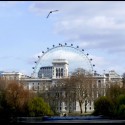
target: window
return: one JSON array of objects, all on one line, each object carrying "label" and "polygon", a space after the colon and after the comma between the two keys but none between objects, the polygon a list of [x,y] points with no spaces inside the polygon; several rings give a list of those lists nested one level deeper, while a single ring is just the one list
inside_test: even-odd
[{"label": "window", "polygon": [[101,80],[98,80],[98,83],[101,83]]}]

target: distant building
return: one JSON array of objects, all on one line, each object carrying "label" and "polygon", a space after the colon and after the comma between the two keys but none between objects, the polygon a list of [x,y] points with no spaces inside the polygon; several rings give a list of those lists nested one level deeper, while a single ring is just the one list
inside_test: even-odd
[{"label": "distant building", "polygon": [[106,81],[116,82],[121,81],[122,77],[123,76],[118,75],[114,70],[112,70],[107,73],[105,73],[106,79]]},{"label": "distant building", "polygon": [[123,76],[121,76],[114,71],[115,70],[111,70],[107,73],[105,73],[106,79],[106,83],[114,84],[118,84],[121,88],[123,86],[122,77]]},{"label": "distant building", "polygon": [[43,91],[48,90],[49,86],[51,86],[52,83],[52,79],[47,79],[43,78],[45,79],[39,78],[22,78],[21,81],[25,88],[31,90],[33,90],[35,92],[45,92]]},{"label": "distant building", "polygon": [[1,75],[3,78],[3,79],[8,80],[22,80],[20,79],[25,77],[25,75],[24,74],[19,72],[13,72],[15,71],[11,72],[2,72]]},{"label": "distant building", "polygon": [[52,78],[52,73],[53,67],[51,66],[43,66],[45,67],[41,67],[38,73],[38,78]]}]

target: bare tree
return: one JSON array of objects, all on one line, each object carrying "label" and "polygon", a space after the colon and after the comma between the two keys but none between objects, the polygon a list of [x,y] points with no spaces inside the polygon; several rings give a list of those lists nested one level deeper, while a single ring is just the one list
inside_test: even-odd
[{"label": "bare tree", "polygon": [[83,109],[82,107],[84,102],[85,104],[85,113],[86,111],[86,107],[88,100],[91,100],[92,98],[92,92],[91,94],[92,90],[92,85],[94,84],[94,80],[92,74],[91,74],[85,70],[81,68],[77,68],[79,69],[76,69],[76,71],[72,73],[71,78],[71,82],[72,80],[74,88],[76,95],[76,100],[79,102],[80,110],[81,115],[83,113]]},{"label": "bare tree", "polygon": [[44,93],[43,94],[43,98],[49,103],[51,107],[55,112],[62,111],[61,107],[63,107],[65,105],[68,111],[71,112],[71,106],[72,108],[71,104],[72,105],[75,98],[73,88],[72,90],[72,85],[70,79],[68,78],[64,78],[66,79],[60,79],[55,82],[56,83],[50,86],[52,87],[48,87],[50,88]]},{"label": "bare tree", "polygon": [[62,101],[64,102],[67,109],[70,114],[74,109],[73,108],[74,106],[73,105],[76,101],[76,95],[74,90],[73,81],[72,82],[70,78],[66,78],[61,80],[62,84],[62,88],[61,88],[63,93],[61,94],[63,94],[62,98],[63,96]]},{"label": "bare tree", "polygon": [[61,88],[61,84],[56,84],[52,85],[49,85],[47,88],[47,90],[39,93],[41,97],[42,96],[46,102],[48,102],[51,107],[51,108],[56,114],[58,112],[57,107],[60,107],[58,105],[60,104],[62,100],[61,93],[63,91],[59,91],[61,90],[60,86]]},{"label": "bare tree", "polygon": [[[95,88],[93,87],[95,83],[95,81],[92,75],[88,72],[81,68],[78,68],[73,72],[69,78],[66,78],[58,80],[51,88],[44,93],[44,98],[46,98],[46,99],[53,108],[61,107],[60,104],[64,102],[68,112],[70,113],[71,112],[75,109],[72,108],[76,107],[76,102],[79,102],[80,109],[81,115],[83,112],[83,102],[85,105],[85,113],[86,111],[86,107],[88,103],[89,102],[96,97],[92,91],[94,91]],[[72,105],[74,104],[74,106]]]},{"label": "bare tree", "polygon": [[58,82],[63,84],[63,88],[61,88],[64,93],[66,93],[63,95],[65,95],[63,99],[65,100],[63,100],[67,105],[67,110],[68,108],[69,112],[71,112],[70,108],[74,106],[73,105],[71,105],[77,101],[79,102],[80,109],[81,115],[83,112],[83,102],[85,105],[85,113],[86,111],[86,107],[89,101],[90,102],[93,98],[94,100],[93,92],[92,94],[93,88],[91,87],[95,86],[92,84],[95,84],[95,81],[92,75],[93,74],[91,74],[85,70],[81,68],[79,68],[77,69],[73,72],[69,78],[66,78],[61,81],[58,81]]}]

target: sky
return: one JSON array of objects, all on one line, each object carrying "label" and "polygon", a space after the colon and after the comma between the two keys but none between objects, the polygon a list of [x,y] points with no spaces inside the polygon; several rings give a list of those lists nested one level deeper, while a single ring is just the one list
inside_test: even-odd
[{"label": "sky", "polygon": [[[77,68],[78,66],[90,68],[86,58],[92,59],[91,65],[95,65],[94,69],[97,73],[102,74],[111,70],[115,70],[121,76],[125,71],[125,1],[0,1],[0,71],[13,72],[11,71],[21,72],[27,75],[31,75],[33,71],[32,67],[37,67],[51,65],[52,60],[47,62],[47,58],[49,59],[51,56],[51,59],[62,58],[67,59],[69,62],[70,68]],[[68,47],[63,47],[66,49],[52,49],[52,51],[47,51],[47,48],[53,48],[53,45],[58,46],[60,44],[65,45],[66,42],[69,47],[72,43],[75,48],[79,45],[79,50],[84,48],[84,55],[89,54],[88,57],[80,58],[82,57],[81,53],[74,51],[75,49]],[[42,57],[39,64],[33,63],[38,60],[38,58],[41,54]],[[48,14],[52,10],[59,10],[59,11],[51,13],[48,18],[46,18]],[[42,51],[46,52],[43,57],[42,54]]]}]

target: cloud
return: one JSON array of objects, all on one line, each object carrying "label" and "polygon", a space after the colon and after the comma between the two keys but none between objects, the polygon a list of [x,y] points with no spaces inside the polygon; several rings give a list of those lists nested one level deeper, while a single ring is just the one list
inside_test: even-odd
[{"label": "cloud", "polygon": [[[123,41],[124,41],[125,37],[124,38],[125,33],[121,31],[125,31],[125,23],[120,23],[116,22],[114,18],[110,18],[103,16],[104,17],[100,16],[101,17],[97,16],[99,17],[90,18],[85,20],[86,19],[81,19],[67,20],[59,22],[55,25],[55,31],[58,35],[60,34],[66,37],[68,38],[66,39],[73,39],[75,41],[85,41],[89,44],[88,45],[92,43],[92,44],[91,47],[96,47],[92,45],[96,45],[98,47],[102,47],[100,46],[107,48],[108,47],[110,46],[103,46],[103,43],[108,43],[108,45],[113,42],[115,43],[114,46],[118,44],[122,46],[123,43],[125,44]],[[119,41],[122,42],[122,44],[119,44]],[[110,47],[112,48],[111,45]]]},{"label": "cloud", "polygon": [[22,1],[0,1],[0,7],[11,7],[21,3],[25,3]]}]

